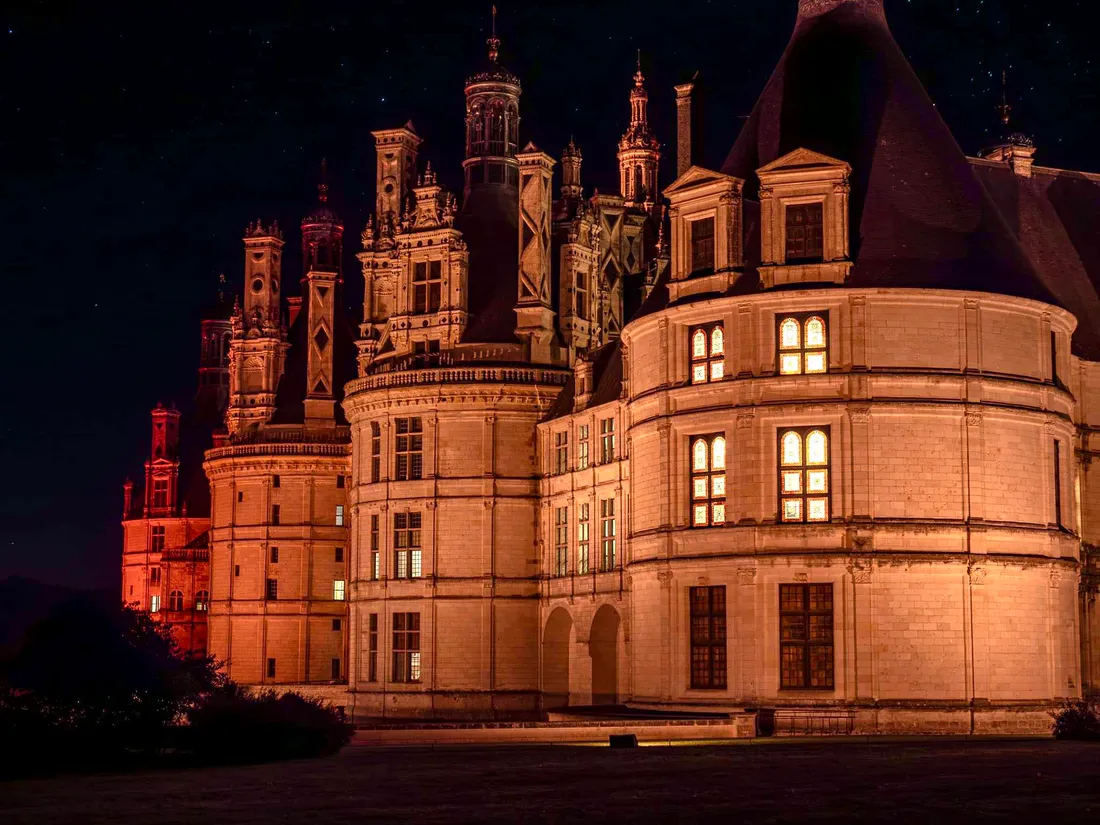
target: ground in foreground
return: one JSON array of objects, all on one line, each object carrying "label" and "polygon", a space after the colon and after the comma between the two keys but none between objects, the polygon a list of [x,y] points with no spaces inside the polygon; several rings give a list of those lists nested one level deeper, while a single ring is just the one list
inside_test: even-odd
[{"label": "ground in foreground", "polygon": [[353,745],[331,758],[251,766],[57,778],[0,783],[0,820],[6,824],[193,823],[228,825],[267,823],[415,822],[419,825],[462,822],[664,822],[724,819],[739,822],[954,822],[1089,822],[1100,816],[1100,746],[1046,741],[835,741],[621,749],[557,746],[387,748]]}]

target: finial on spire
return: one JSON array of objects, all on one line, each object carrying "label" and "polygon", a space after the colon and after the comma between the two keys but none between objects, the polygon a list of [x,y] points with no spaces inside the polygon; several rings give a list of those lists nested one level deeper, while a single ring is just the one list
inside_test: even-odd
[{"label": "finial on spire", "polygon": [[323,204],[327,202],[328,193],[327,176],[327,159],[323,158],[321,166],[321,181],[318,186],[319,202]]},{"label": "finial on spire", "polygon": [[635,85],[636,87],[641,88],[644,82],[644,76],[641,69],[641,51],[639,47],[637,51],[636,73],[634,77]]},{"label": "finial on spire", "polygon": [[496,25],[497,9],[494,3],[491,8],[492,20],[492,33],[490,38],[486,41],[489,48],[489,58],[492,63],[498,62],[500,41],[496,34]]},{"label": "finial on spire", "polygon": [[1000,115],[1003,125],[1007,127],[1010,123],[1012,107],[1007,101],[1007,70],[1002,70],[1002,100],[1001,104],[995,107]]}]

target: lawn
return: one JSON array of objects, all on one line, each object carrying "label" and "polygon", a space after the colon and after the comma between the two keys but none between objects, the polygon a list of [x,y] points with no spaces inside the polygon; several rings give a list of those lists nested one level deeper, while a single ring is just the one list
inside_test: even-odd
[{"label": "lawn", "polygon": [[1079,823],[1100,821],[1100,745],[1004,740],[875,742],[833,740],[627,750],[558,746],[383,748],[354,745],[332,758],[253,766],[71,777],[0,783],[0,821],[6,825],[194,823],[229,825],[240,823],[289,823],[414,822],[418,825],[463,822],[732,822],[976,822]]}]

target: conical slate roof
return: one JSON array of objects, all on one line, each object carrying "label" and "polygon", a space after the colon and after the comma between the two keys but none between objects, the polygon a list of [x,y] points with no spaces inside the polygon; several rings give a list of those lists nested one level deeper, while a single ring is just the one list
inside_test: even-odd
[{"label": "conical slate roof", "polygon": [[850,286],[872,287],[953,288],[1006,294],[1058,304],[1054,294],[1032,267],[893,38],[880,0],[800,0],[795,33],[721,171],[746,180],[746,196],[756,197],[756,170],[796,149],[807,148],[848,162],[852,166],[850,216],[853,268]]}]

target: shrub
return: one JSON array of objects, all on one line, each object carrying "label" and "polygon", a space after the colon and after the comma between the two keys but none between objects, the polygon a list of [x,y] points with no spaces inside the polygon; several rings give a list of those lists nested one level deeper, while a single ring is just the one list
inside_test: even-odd
[{"label": "shrub", "polygon": [[1051,714],[1055,720],[1053,731],[1054,738],[1059,740],[1094,741],[1100,741],[1100,702],[1091,701],[1079,701],[1066,704],[1059,712]]},{"label": "shrub", "polygon": [[252,693],[231,683],[209,695],[188,713],[188,725],[184,730],[183,744],[201,761],[238,762],[313,757],[337,752],[350,741],[354,729],[335,709],[316,699],[306,698],[294,693],[276,694],[272,689]]}]

